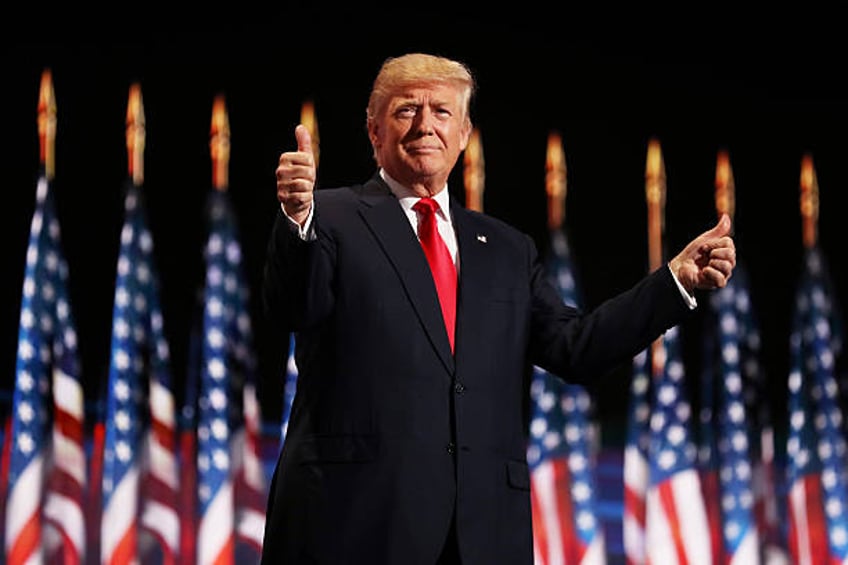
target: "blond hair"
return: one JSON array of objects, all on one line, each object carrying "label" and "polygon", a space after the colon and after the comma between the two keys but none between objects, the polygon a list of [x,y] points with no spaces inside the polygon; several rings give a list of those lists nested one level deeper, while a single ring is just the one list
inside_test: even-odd
[{"label": "blond hair", "polygon": [[475,78],[469,68],[462,63],[444,57],[420,53],[412,53],[400,56],[387,58],[384,62],[374,82],[366,111],[367,121],[375,119],[384,108],[388,100],[397,88],[413,84],[439,82],[455,83],[463,89],[463,108],[465,120],[470,120],[470,103],[476,88]]}]

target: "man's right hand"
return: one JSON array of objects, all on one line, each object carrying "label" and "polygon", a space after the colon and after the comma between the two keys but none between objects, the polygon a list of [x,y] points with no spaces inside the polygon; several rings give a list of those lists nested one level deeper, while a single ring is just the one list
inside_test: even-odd
[{"label": "man's right hand", "polygon": [[276,172],[277,186],[277,198],[282,205],[287,215],[294,221],[303,226],[309,214],[312,205],[316,171],[311,137],[308,130],[303,124],[299,124],[294,131],[297,142],[297,151],[285,152],[281,154]]}]

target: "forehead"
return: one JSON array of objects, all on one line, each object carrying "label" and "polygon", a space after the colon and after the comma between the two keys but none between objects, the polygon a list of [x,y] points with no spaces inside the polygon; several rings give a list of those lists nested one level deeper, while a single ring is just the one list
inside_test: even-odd
[{"label": "forehead", "polygon": [[408,102],[422,102],[444,104],[458,104],[461,96],[461,90],[447,82],[428,82],[426,83],[412,83],[399,86],[390,93],[391,104],[400,104]]}]

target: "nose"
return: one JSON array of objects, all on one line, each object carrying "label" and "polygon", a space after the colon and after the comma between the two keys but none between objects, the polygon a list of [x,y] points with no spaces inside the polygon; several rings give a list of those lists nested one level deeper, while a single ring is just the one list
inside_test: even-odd
[{"label": "nose", "polygon": [[434,132],[434,112],[425,104],[417,114],[417,118],[416,129],[421,136],[432,135]]}]

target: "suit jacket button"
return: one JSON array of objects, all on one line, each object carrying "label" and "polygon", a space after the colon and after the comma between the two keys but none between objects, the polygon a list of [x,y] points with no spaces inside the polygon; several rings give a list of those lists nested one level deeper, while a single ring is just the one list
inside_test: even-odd
[{"label": "suit jacket button", "polygon": [[446,452],[447,450],[448,454],[453,455],[455,452],[455,445],[453,442],[449,442],[446,447]]},{"label": "suit jacket button", "polygon": [[456,394],[460,394],[464,393],[466,389],[464,385],[460,382],[456,382],[454,388]]}]

